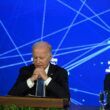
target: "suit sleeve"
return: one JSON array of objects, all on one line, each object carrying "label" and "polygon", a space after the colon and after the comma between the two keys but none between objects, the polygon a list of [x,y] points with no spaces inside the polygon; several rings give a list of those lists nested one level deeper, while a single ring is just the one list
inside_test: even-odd
[{"label": "suit sleeve", "polygon": [[27,93],[29,89],[29,87],[28,87],[26,82],[27,80],[26,74],[27,72],[23,67],[20,71],[20,73],[16,82],[12,88],[9,92],[8,94],[10,95],[17,96],[25,96]]},{"label": "suit sleeve", "polygon": [[66,70],[61,70],[57,72],[56,78],[51,80],[51,81],[47,87],[47,89],[48,89],[58,97],[61,98],[68,98],[68,100],[70,96],[69,95],[68,79],[68,75]]}]

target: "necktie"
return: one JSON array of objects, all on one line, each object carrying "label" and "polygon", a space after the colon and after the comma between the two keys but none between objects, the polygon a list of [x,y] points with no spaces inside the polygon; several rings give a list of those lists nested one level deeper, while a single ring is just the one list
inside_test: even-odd
[{"label": "necktie", "polygon": [[36,94],[35,95],[39,97],[44,97],[45,96],[44,92],[45,92],[44,88],[45,90],[44,86],[44,82],[40,77],[37,81],[36,88]]}]

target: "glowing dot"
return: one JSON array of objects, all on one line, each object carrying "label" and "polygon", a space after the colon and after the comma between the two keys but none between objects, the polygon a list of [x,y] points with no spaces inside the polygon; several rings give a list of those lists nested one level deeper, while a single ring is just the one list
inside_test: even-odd
[{"label": "glowing dot", "polygon": [[96,66],[96,64],[93,64],[93,66]]},{"label": "glowing dot", "polygon": [[110,44],[110,40],[106,43],[109,44]]},{"label": "glowing dot", "polygon": [[85,102],[85,99],[82,99],[82,102]]},{"label": "glowing dot", "polygon": [[100,62],[100,64],[104,64],[104,62]]}]

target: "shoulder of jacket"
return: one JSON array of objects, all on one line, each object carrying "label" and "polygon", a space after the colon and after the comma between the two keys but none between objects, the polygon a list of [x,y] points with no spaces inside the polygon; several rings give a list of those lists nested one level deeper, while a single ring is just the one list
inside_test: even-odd
[{"label": "shoulder of jacket", "polygon": [[57,70],[61,70],[67,72],[67,70],[62,67],[58,66],[60,65],[55,65],[51,64],[51,66]]},{"label": "shoulder of jacket", "polygon": [[35,68],[33,64],[30,65],[21,67],[20,71],[21,70],[26,70],[34,68],[33,69]]}]

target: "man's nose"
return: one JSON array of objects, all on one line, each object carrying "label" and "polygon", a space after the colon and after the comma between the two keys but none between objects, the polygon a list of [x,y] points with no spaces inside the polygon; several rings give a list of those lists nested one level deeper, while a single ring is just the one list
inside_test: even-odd
[{"label": "man's nose", "polygon": [[38,57],[37,61],[38,65],[40,63],[40,59]]}]

